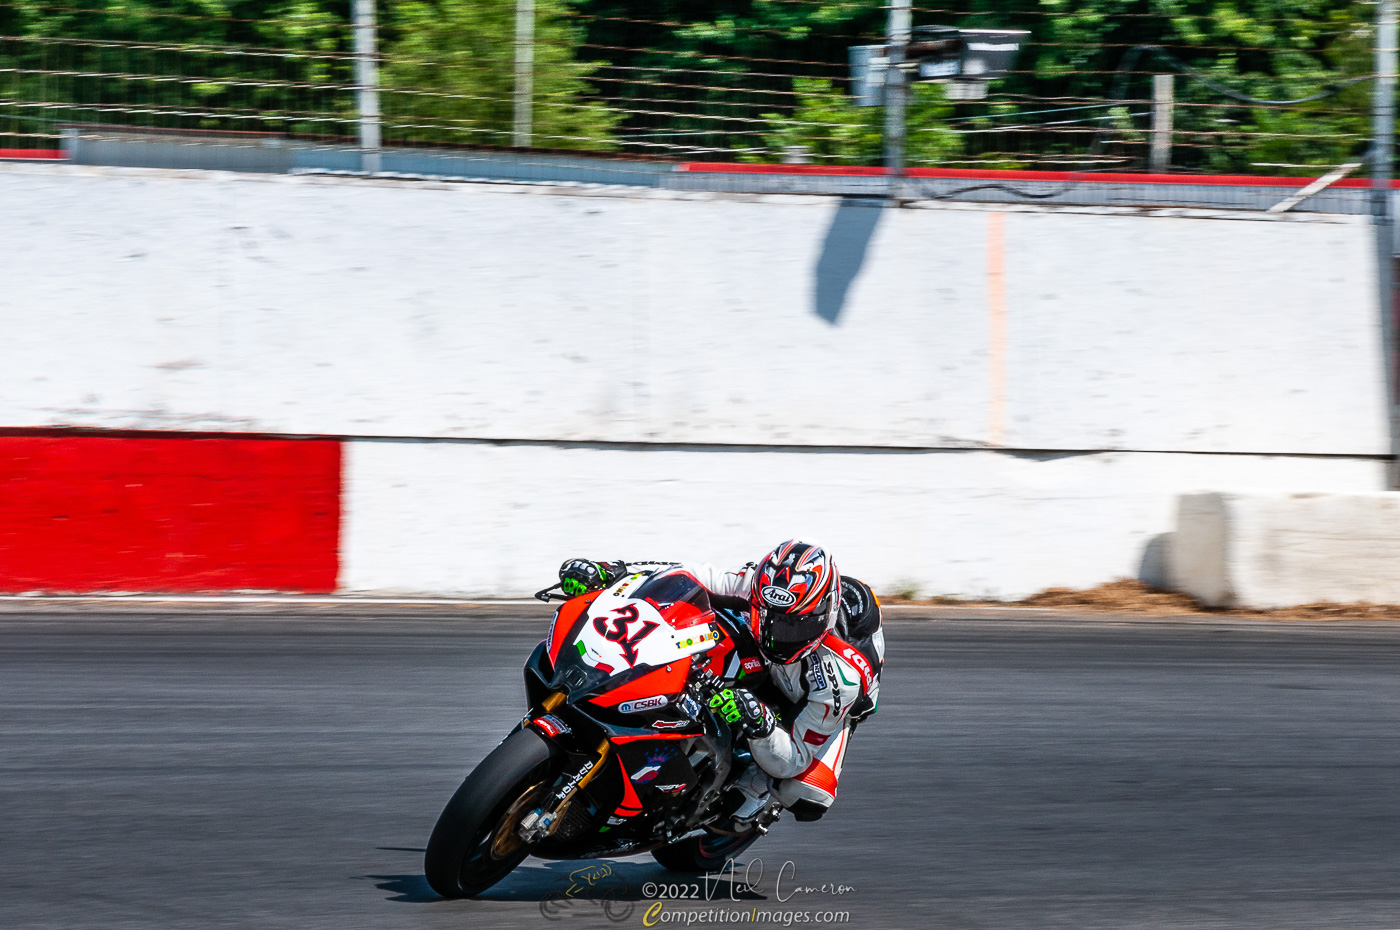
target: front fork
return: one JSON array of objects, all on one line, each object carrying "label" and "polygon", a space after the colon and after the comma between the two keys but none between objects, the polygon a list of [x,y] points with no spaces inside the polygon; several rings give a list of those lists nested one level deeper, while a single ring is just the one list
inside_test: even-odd
[{"label": "front fork", "polygon": [[[595,749],[596,757],[587,761],[576,771],[564,778],[563,782],[541,805],[524,816],[517,831],[522,841],[532,844],[548,837],[554,832],[575,796],[602,770],[612,750],[612,744],[606,736]],[[547,715],[564,700],[563,692],[553,692],[540,705]],[[528,714],[522,724],[529,727],[534,718]]]}]

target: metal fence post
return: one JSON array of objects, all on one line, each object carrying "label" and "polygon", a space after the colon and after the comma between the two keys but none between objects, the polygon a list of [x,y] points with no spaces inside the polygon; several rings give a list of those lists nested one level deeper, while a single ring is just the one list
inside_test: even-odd
[{"label": "metal fence post", "polygon": [[372,173],[380,171],[381,121],[377,68],[375,0],[353,0],[353,23],[357,102],[362,170]]},{"label": "metal fence post", "polygon": [[1395,258],[1393,194],[1391,190],[1397,60],[1397,33],[1396,0],[1379,0],[1376,18],[1375,73],[1371,158],[1372,164],[1372,209],[1376,238],[1376,254],[1384,353],[1386,402],[1390,431],[1390,449],[1392,457],[1388,478],[1389,488],[1400,489],[1400,421],[1397,417],[1397,358],[1395,304]]},{"label": "metal fence post", "polygon": [[519,148],[525,148],[531,146],[534,60],[534,37],[535,15],[534,0],[516,0],[515,69],[514,114],[512,145]]},{"label": "metal fence post", "polygon": [[912,17],[909,0],[891,0],[887,32],[888,45],[884,89],[885,112],[884,133],[884,163],[890,178],[890,196],[897,198],[901,195],[901,180],[904,173],[906,133],[906,104],[908,93],[908,84],[903,67],[906,49],[911,37]]},{"label": "metal fence post", "polygon": [[1153,102],[1151,132],[1150,169],[1155,173],[1165,173],[1170,169],[1174,97],[1174,74],[1158,74],[1153,76]]}]

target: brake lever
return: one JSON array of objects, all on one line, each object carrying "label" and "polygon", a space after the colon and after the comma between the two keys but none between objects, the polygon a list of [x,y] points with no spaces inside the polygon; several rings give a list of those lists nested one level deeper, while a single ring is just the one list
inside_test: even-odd
[{"label": "brake lever", "polygon": [[557,583],[535,593],[533,597],[539,600],[547,603],[554,599],[565,600],[570,598],[566,595],[551,595],[550,593],[561,586],[561,583]]},{"label": "brake lever", "polygon": [[716,675],[708,669],[701,666],[694,673],[692,677],[692,683],[705,699],[719,693],[732,684],[725,679]]}]

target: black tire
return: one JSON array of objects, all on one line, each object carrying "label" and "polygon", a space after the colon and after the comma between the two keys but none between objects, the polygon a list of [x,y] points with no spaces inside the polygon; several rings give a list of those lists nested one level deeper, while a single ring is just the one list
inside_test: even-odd
[{"label": "black tire", "polygon": [[463,781],[440,815],[427,844],[424,862],[425,875],[431,887],[446,899],[478,894],[502,879],[529,855],[531,847],[521,846],[500,857],[495,853],[493,840],[501,820],[529,789],[549,780],[558,750],[532,729],[520,729],[506,738]]},{"label": "black tire", "polygon": [[740,855],[762,835],[755,829],[739,835],[713,834],[690,838],[653,850],[652,854],[656,861],[669,870],[683,872],[717,872],[724,867],[727,861]]}]

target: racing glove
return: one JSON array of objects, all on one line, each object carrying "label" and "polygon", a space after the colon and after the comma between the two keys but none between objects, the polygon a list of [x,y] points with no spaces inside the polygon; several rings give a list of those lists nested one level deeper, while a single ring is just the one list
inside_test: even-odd
[{"label": "racing glove", "polygon": [[710,706],[731,725],[737,725],[750,739],[763,738],[771,735],[776,726],[776,716],[766,704],[760,701],[746,688],[726,688],[712,695],[709,702]]},{"label": "racing glove", "polygon": [[627,572],[626,564],[621,560],[613,562],[600,562],[584,559],[571,559],[562,564],[559,571],[560,587],[564,594],[571,597],[581,595],[608,586]]}]

